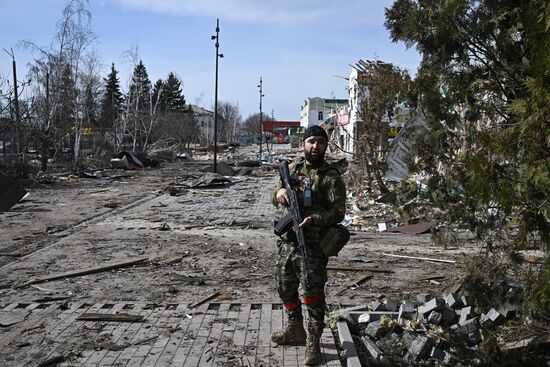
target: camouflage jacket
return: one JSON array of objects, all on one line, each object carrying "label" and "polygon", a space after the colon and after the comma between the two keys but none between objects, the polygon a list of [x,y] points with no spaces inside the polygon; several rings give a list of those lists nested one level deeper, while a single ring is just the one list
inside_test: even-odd
[{"label": "camouflage jacket", "polygon": [[[325,162],[319,167],[314,167],[310,165],[302,158],[302,159],[289,165],[289,169],[291,176],[291,184],[297,194],[302,218],[309,216],[312,218],[312,222],[309,226],[304,228],[304,235],[307,243],[319,243],[328,228],[335,225],[343,220],[345,215],[346,193],[346,187],[337,169]],[[306,187],[310,187],[312,191],[312,205],[304,209],[304,191]],[[271,201],[277,207],[276,195],[278,191],[283,186],[279,179],[278,184],[271,194]],[[293,231],[289,231],[283,238],[290,241],[295,241],[295,236]]]}]

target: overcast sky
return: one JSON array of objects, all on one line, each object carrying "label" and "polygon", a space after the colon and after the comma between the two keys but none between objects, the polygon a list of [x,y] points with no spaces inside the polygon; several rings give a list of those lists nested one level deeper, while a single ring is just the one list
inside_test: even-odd
[{"label": "overcast sky", "polygon": [[[92,16],[92,26],[97,38],[94,46],[103,63],[102,78],[108,73],[110,65],[113,61],[120,74],[121,84],[126,92],[133,65],[123,53],[136,46],[153,83],[173,72],[181,78],[186,101],[210,109],[214,101],[215,69],[215,50],[211,35],[215,34],[216,18],[220,18],[220,52],[226,56],[219,61],[219,85],[218,100],[239,104],[243,119],[253,113],[259,112],[259,77],[263,77],[263,111],[280,120],[298,120],[300,107],[308,97],[347,98],[345,77],[349,74],[350,66],[360,59],[377,59],[391,62],[415,74],[420,58],[414,49],[406,50],[403,44],[392,44],[384,27],[384,8],[391,5],[392,0],[349,0],[340,2],[332,0],[125,0],[91,0],[89,6]],[[68,0],[0,0],[2,15],[0,23],[0,47],[8,49],[13,46],[18,63],[18,76],[22,79],[26,69],[25,64],[34,57],[30,52],[17,46],[20,40],[29,40],[41,46],[49,46],[55,33],[56,25]],[[2,50],[0,57],[0,74],[11,77],[11,57]]]}]

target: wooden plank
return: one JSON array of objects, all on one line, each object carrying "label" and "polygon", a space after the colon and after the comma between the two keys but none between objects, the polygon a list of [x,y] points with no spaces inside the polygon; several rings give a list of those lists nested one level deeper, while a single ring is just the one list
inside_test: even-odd
[{"label": "wooden plank", "polygon": [[[141,322],[135,322],[131,323],[121,323],[112,331],[111,342],[117,345],[123,346],[123,348],[116,350],[109,350],[100,361],[100,365],[104,366],[119,365],[123,366],[127,364],[130,358],[133,354],[136,351],[128,347],[130,342],[135,335],[142,328],[144,328],[147,323]],[[131,311],[136,314],[147,318],[154,310],[154,308],[147,308],[147,303],[137,302]]]},{"label": "wooden plank", "polygon": [[336,295],[339,295],[343,293],[348,290],[348,289],[358,285],[373,277],[373,274],[370,272],[365,273],[367,274],[360,275],[356,277],[349,282],[336,293]]},{"label": "wooden plank", "polygon": [[455,264],[457,262],[453,260],[439,259],[435,258],[419,257],[413,256],[399,255],[386,253],[382,253],[382,255],[392,257],[403,258],[408,259],[421,260],[426,261],[439,262]]},{"label": "wooden plank", "polygon": [[210,326],[210,331],[206,346],[205,345],[206,351],[203,352],[201,357],[197,365],[202,366],[212,366],[219,347],[221,342],[221,335],[223,331],[227,318],[230,306],[230,303],[221,303],[218,310],[217,314]]},{"label": "wooden plank", "polygon": [[393,270],[377,268],[369,267],[359,267],[337,266],[329,266],[331,265],[327,266],[327,270],[344,271],[352,271],[363,272],[367,271],[375,273],[394,273],[394,271]]},{"label": "wooden plank", "polygon": [[[190,320],[185,315],[187,305],[183,304],[179,304],[175,309],[166,309],[156,326],[158,331],[159,336],[150,348],[149,352],[145,357],[141,365],[143,367],[163,366],[165,364],[157,363],[170,340],[170,330],[177,328],[177,327],[186,328]],[[185,320],[187,324],[183,324]],[[164,354],[168,356],[168,353]],[[169,357],[173,356],[173,354]]]},{"label": "wooden plank", "polygon": [[[176,355],[180,360],[180,367],[185,359],[187,351],[185,347],[191,343],[187,340],[192,337],[193,330],[199,327],[209,305],[202,305],[195,309],[186,311],[193,317],[190,319],[186,317],[181,318],[180,323],[176,324],[179,329],[173,332],[167,342],[157,363],[158,366],[165,366],[176,365]],[[183,345],[183,348],[179,348]]]},{"label": "wooden plank", "polygon": [[191,305],[190,304],[189,308],[195,308],[218,297],[221,293],[221,291],[217,291],[212,294]]},{"label": "wooden plank", "polygon": [[[90,367],[99,365],[100,362],[109,350],[107,349],[100,350],[95,350],[91,353],[85,358],[79,358],[83,366],[88,366]],[[115,329],[122,325],[115,323],[108,323],[103,327],[102,332],[108,335],[112,335]],[[118,312],[124,307],[125,303],[115,303],[111,309],[105,310],[105,312]],[[112,343],[112,339],[108,341]]]},{"label": "wooden plank", "polygon": [[258,345],[256,353],[256,365],[269,365],[270,356],[271,350],[271,343],[270,336],[272,331],[271,329],[272,307],[272,303],[265,303],[261,305],[258,336]]},{"label": "wooden plank", "polygon": [[[227,357],[227,352],[231,353],[233,350],[233,339],[234,335],[237,325],[240,308],[243,307],[238,303],[230,303],[226,318],[226,322],[223,326],[223,328],[220,334],[219,341],[221,345],[218,345],[218,347],[212,363],[213,366],[225,365],[229,365],[229,360]],[[222,347],[228,347],[229,349],[225,349]]]},{"label": "wooden plank", "polygon": [[249,355],[245,356],[245,359],[248,363],[248,365],[254,366],[255,362],[258,342],[258,336],[260,324],[261,310],[261,304],[251,304],[250,314],[247,325],[245,341],[245,346],[253,350],[254,355]]},{"label": "wooden plank", "polygon": [[[207,345],[211,331],[211,325],[217,316],[219,308],[219,304],[210,303],[205,315],[201,323],[197,329],[192,329],[194,336],[191,345],[184,347],[189,350],[185,352],[186,356],[185,360],[183,362],[183,367],[191,367],[200,366],[199,361],[201,360],[201,356],[209,350],[210,346]],[[175,357],[176,364],[180,366],[179,360]],[[211,307],[216,304],[215,308]],[[181,345],[179,349],[183,349]]]},{"label": "wooden plank", "polygon": [[[283,320],[285,312],[282,304],[272,304],[271,327],[271,332],[283,329]],[[282,366],[284,359],[284,353],[285,349],[281,346],[275,347],[274,343],[271,349],[271,355],[269,361],[269,366]],[[271,342],[271,338],[268,340]]]},{"label": "wooden plank", "polygon": [[60,347],[66,343],[66,340],[70,339],[74,334],[78,333],[78,329],[86,322],[82,321],[76,321],[76,319],[81,312],[86,311],[94,312],[100,309],[103,303],[97,303],[90,306],[83,304],[81,308],[79,308],[68,314],[62,322],[53,330],[47,332],[42,342],[39,347],[42,351],[47,351],[47,357],[43,359],[45,360],[54,356]]},{"label": "wooden plank", "polygon": [[247,329],[247,323],[249,319],[251,310],[251,304],[242,304],[239,313],[235,331],[233,337],[233,344],[240,347],[246,346],[245,345]]},{"label": "wooden plank", "polygon": [[143,322],[143,315],[135,315],[124,313],[115,314],[99,313],[84,313],[77,317],[77,320],[90,321],[118,322]]},{"label": "wooden plank", "polygon": [[24,287],[30,285],[44,282],[49,281],[62,279],[97,273],[134,265],[148,260],[148,257],[141,257],[128,260],[107,265],[100,266],[74,271],[51,275],[43,277],[32,279],[24,284],[17,287],[18,288]]},{"label": "wooden plank", "polygon": [[140,366],[152,347],[159,335],[159,331],[156,326],[163,317],[168,306],[164,305],[154,307],[152,312],[148,317],[148,321],[146,325],[143,325],[130,341],[131,346],[128,347],[129,351],[131,349],[134,351],[128,362],[127,367],[136,367]]}]

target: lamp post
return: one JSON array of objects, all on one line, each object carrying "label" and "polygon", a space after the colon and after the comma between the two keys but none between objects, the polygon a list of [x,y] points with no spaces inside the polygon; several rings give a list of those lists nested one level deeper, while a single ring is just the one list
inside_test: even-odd
[{"label": "lamp post", "polygon": [[263,131],[263,126],[262,105],[262,99],[264,96],[262,90],[263,92],[263,86],[262,77],[260,77],[260,81],[258,86],[259,88],[259,101],[260,121],[260,138],[259,159],[261,164],[262,155],[262,151]]},{"label": "lamp post", "polygon": [[215,91],[214,114],[214,165],[213,163],[214,169],[214,173],[217,173],[217,128],[218,112],[217,108],[218,100],[218,62],[219,58],[224,58],[223,54],[219,54],[219,30],[220,32],[219,23],[219,19],[218,17],[216,27],[215,32],[216,30],[216,35],[212,35],[211,39],[216,41],[215,44],[216,53],[215,70]]}]

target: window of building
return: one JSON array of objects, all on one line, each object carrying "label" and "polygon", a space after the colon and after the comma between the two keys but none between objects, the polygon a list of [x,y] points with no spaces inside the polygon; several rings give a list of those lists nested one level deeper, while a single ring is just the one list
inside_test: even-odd
[{"label": "window of building", "polygon": [[323,111],[319,111],[318,114],[318,120],[322,121],[323,119]]}]

